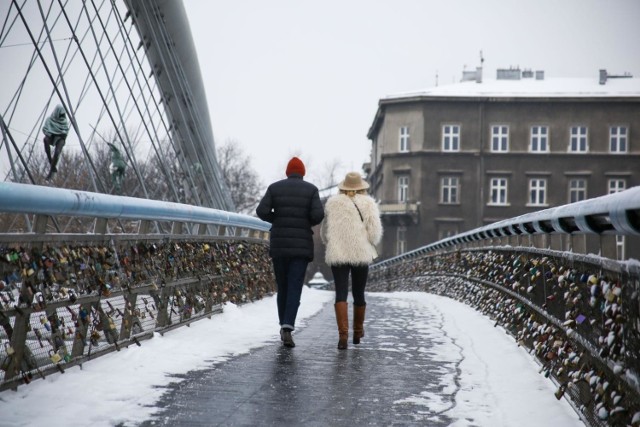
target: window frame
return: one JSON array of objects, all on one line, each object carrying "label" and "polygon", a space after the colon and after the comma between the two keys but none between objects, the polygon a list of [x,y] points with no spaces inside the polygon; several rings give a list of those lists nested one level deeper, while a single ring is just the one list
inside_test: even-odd
[{"label": "window frame", "polygon": [[[447,124],[442,124],[442,134],[441,147],[443,152],[460,152],[461,144],[461,124],[456,124],[451,123]],[[451,132],[445,132],[446,128],[451,128]],[[456,132],[452,132],[455,128]]]},{"label": "window frame", "polygon": [[[403,153],[410,152],[410,131],[409,126],[401,126],[399,129],[399,152]],[[406,133],[403,132],[406,131]]]},{"label": "window frame", "polygon": [[[584,125],[574,125],[569,127],[569,139],[568,152],[580,154],[589,152],[589,138],[588,140],[589,132],[588,127]],[[584,149],[580,149],[582,144],[581,143],[582,138],[584,141]],[[574,135],[573,130],[578,130],[578,133]],[[579,132],[584,129],[584,135]],[[574,147],[574,142],[575,144],[575,150]]]},{"label": "window frame", "polygon": [[[628,147],[629,137],[628,126],[620,125],[609,126],[609,153],[614,154],[624,154],[628,153]],[[624,129],[624,136],[619,133],[615,135],[613,133],[614,129],[618,132]],[[623,141],[624,149],[620,149],[621,141]],[[614,138],[615,140],[615,150],[614,147]]]},{"label": "window frame", "polygon": [[[507,177],[492,177],[489,181],[489,200],[487,204],[489,206],[509,206],[508,195],[508,185],[509,181]],[[501,201],[502,199],[501,194],[505,200]],[[497,197],[493,197],[495,192]],[[498,185],[503,183],[505,185]]]},{"label": "window frame", "polygon": [[445,229],[438,228],[438,240],[440,240],[454,236],[458,234],[459,234],[458,228],[457,226],[452,229],[447,228]]},{"label": "window frame", "polygon": [[[531,125],[530,129],[529,152],[534,153],[550,153],[549,132],[549,127],[546,125]],[[534,134],[534,128],[540,131],[544,129],[546,133],[544,134],[540,133]],[[541,142],[544,139],[545,150],[541,149],[540,150]],[[537,145],[538,145],[536,149],[534,149],[534,140],[536,140]]]},{"label": "window frame", "polygon": [[624,261],[626,256],[626,236],[622,235],[616,235],[615,237],[616,249],[616,257],[618,261]]},{"label": "window frame", "polygon": [[[575,203],[584,200],[586,200],[588,196],[587,189],[588,186],[587,179],[583,178],[570,178],[568,184],[568,203]],[[575,187],[571,185],[574,183],[581,183],[585,184],[581,187]],[[578,194],[583,193],[583,198],[576,197],[574,201],[574,194]]]},{"label": "window frame", "polygon": [[[622,191],[626,190],[626,179],[622,178],[611,178],[607,180],[607,189],[608,193],[606,194],[613,194]],[[619,185],[611,185],[615,183],[618,183],[616,184],[622,183],[622,184],[621,188]]]},{"label": "window frame", "polygon": [[407,243],[406,239],[407,231],[407,227],[405,226],[399,226],[396,231],[396,249],[397,255],[401,255],[407,251]]},{"label": "window frame", "polygon": [[[491,144],[490,151],[493,153],[505,153],[509,152],[509,125],[501,124],[491,124],[490,137]],[[502,133],[505,131],[506,129],[506,133]]]},{"label": "window frame", "polygon": [[528,200],[526,206],[533,206],[537,207],[544,206],[548,206],[547,199],[547,188],[548,180],[545,178],[536,177],[528,179],[529,183]]},{"label": "window frame", "polygon": [[440,204],[452,205],[456,205],[460,204],[460,178],[457,176],[442,176],[440,179]]},{"label": "window frame", "polygon": [[409,197],[410,175],[407,174],[397,175],[397,197],[398,203],[408,203]]}]

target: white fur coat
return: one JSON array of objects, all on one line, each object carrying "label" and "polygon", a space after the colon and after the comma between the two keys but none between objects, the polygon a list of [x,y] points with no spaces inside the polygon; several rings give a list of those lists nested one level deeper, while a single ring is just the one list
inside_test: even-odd
[{"label": "white fur coat", "polygon": [[[325,217],[321,227],[321,239],[326,246],[325,261],[328,265],[349,264],[354,265],[369,264],[378,256],[375,247],[380,241],[383,233],[378,206],[371,196],[357,194],[353,199],[344,194],[333,195],[325,204]],[[355,202],[362,215],[362,220],[354,203]]]}]

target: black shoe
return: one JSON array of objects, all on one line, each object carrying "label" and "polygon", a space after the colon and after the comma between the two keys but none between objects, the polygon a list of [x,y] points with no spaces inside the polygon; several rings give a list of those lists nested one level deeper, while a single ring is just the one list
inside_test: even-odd
[{"label": "black shoe", "polygon": [[292,348],[296,346],[292,338],[291,331],[290,329],[281,329],[281,334],[284,346]]}]

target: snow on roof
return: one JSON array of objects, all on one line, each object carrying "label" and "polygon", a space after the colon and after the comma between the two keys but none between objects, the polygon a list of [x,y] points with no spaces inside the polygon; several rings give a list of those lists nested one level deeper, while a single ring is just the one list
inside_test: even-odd
[{"label": "snow on roof", "polygon": [[386,96],[381,100],[390,100],[414,97],[500,97],[509,98],[518,97],[561,98],[584,97],[592,98],[597,97],[640,97],[640,78],[608,78],[606,83],[601,85],[598,78],[546,78],[542,80],[531,78],[526,78],[518,80],[494,80],[486,79],[479,83],[468,81],[447,85],[438,86],[419,91],[402,93]]}]

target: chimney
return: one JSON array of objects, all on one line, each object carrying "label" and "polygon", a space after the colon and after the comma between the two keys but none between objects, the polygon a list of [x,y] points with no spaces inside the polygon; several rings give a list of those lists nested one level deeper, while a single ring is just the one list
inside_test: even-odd
[{"label": "chimney", "polygon": [[476,71],[465,71],[467,70],[463,71],[463,76],[461,81],[463,82],[468,81],[475,81],[476,79]]},{"label": "chimney", "polygon": [[476,70],[472,71],[469,71],[463,70],[463,76],[461,81],[463,82],[468,81],[474,81],[477,83],[482,83],[482,67],[476,67]]},{"label": "chimney", "polygon": [[497,80],[520,80],[521,76],[521,73],[519,68],[510,68],[508,69],[497,69]]},{"label": "chimney", "polygon": [[607,79],[607,73],[606,69],[600,69],[599,72],[599,83],[600,85],[604,85],[606,83]]}]

